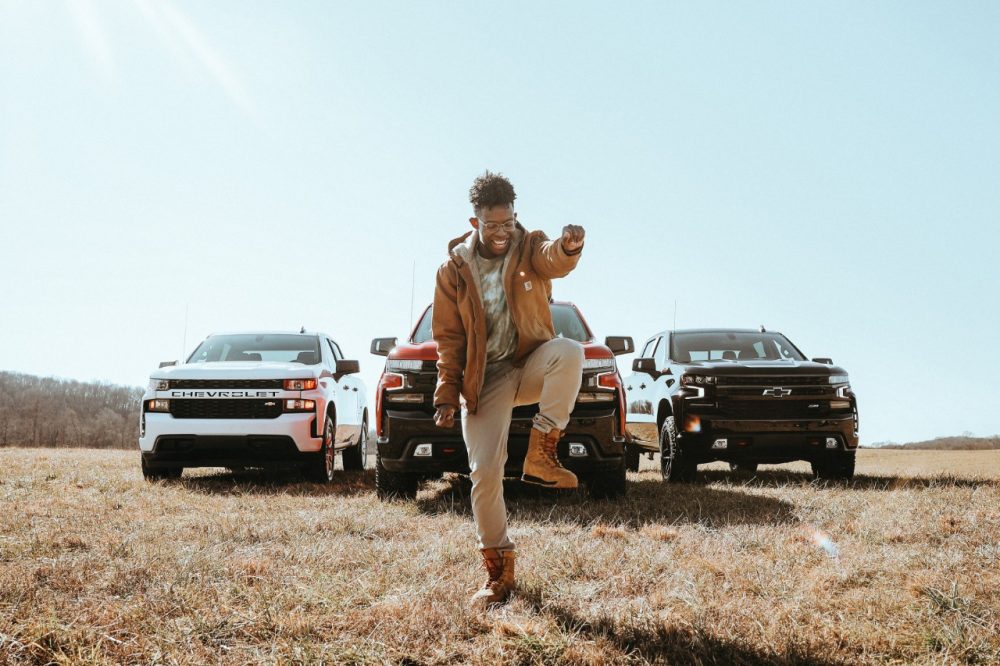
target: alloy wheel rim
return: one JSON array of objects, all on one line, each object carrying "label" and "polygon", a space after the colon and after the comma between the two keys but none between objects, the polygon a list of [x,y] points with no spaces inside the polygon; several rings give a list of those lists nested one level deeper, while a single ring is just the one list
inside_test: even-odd
[{"label": "alloy wheel rim", "polygon": [[333,434],[332,422],[328,419],[326,423],[326,433],[324,439],[324,460],[326,476],[328,480],[332,479],[334,466],[334,448],[332,444]]},{"label": "alloy wheel rim", "polygon": [[661,451],[663,476],[667,477],[671,472],[675,454],[673,441],[668,436],[665,449],[665,451]]}]

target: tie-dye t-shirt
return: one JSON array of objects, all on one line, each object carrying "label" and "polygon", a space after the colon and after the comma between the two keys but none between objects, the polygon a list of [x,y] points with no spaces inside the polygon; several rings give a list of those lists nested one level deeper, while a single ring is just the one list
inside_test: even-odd
[{"label": "tie-dye t-shirt", "polygon": [[503,256],[493,259],[487,259],[476,252],[474,256],[479,275],[486,318],[487,337],[486,360],[488,364],[514,357],[517,346],[517,332],[511,317],[502,283],[502,276],[504,260]]}]

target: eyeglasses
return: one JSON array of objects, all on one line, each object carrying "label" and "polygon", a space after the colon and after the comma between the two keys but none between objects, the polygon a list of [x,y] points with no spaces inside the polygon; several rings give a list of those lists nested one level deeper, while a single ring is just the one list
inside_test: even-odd
[{"label": "eyeglasses", "polygon": [[496,233],[502,229],[508,233],[512,233],[515,229],[516,222],[512,219],[502,223],[496,222],[489,222],[483,221],[480,217],[480,222],[485,231],[492,233]]}]

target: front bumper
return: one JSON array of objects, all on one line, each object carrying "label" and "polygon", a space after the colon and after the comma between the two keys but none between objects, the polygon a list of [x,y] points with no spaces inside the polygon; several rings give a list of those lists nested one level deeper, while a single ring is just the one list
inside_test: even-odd
[{"label": "front bumper", "polygon": [[165,435],[157,438],[151,451],[142,451],[142,457],[145,464],[149,468],[178,467],[270,467],[295,466],[310,460],[317,453],[300,451],[291,437],[269,435],[265,436],[255,435],[245,436]]},{"label": "front bumper", "polygon": [[[383,435],[377,439],[377,446],[381,462],[387,471],[435,474],[446,472],[470,473],[459,415],[453,428],[443,429],[435,426],[432,415],[422,411],[388,410],[383,417]],[[621,465],[625,439],[615,431],[618,415],[616,408],[575,410],[557,448],[558,458],[565,467],[575,473],[584,474],[617,469]],[[508,454],[505,470],[506,476],[520,476],[536,408],[516,408],[512,417],[507,446]],[[431,444],[431,456],[416,456],[415,451],[420,444]],[[587,455],[570,455],[571,444],[580,444]],[[571,447],[579,452],[581,447]]]},{"label": "front bumper", "polygon": [[[697,431],[690,417],[682,418],[678,424],[680,444],[684,453],[700,463],[715,461],[768,463],[775,464],[801,460],[814,460],[841,452],[856,450],[858,443],[855,418],[853,414],[809,420],[740,420],[701,416],[698,420]],[[718,447],[716,440],[727,440],[724,448]]]},{"label": "front bumper", "polygon": [[230,442],[240,438],[248,440],[255,438],[287,438],[298,453],[316,453],[322,448],[322,434],[319,430],[315,413],[287,413],[272,419],[178,419],[166,413],[145,412],[141,417],[145,419],[143,435],[139,440],[139,446],[144,455],[156,453],[156,441],[172,438],[208,442],[215,438],[223,438]]}]

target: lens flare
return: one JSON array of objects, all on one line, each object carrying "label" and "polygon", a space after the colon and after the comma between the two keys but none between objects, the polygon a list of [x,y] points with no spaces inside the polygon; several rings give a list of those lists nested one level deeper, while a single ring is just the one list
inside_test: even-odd
[{"label": "lens flare", "polygon": [[819,547],[831,558],[835,559],[839,558],[839,548],[829,536],[818,529],[814,528],[811,535],[811,538],[814,544]]}]

